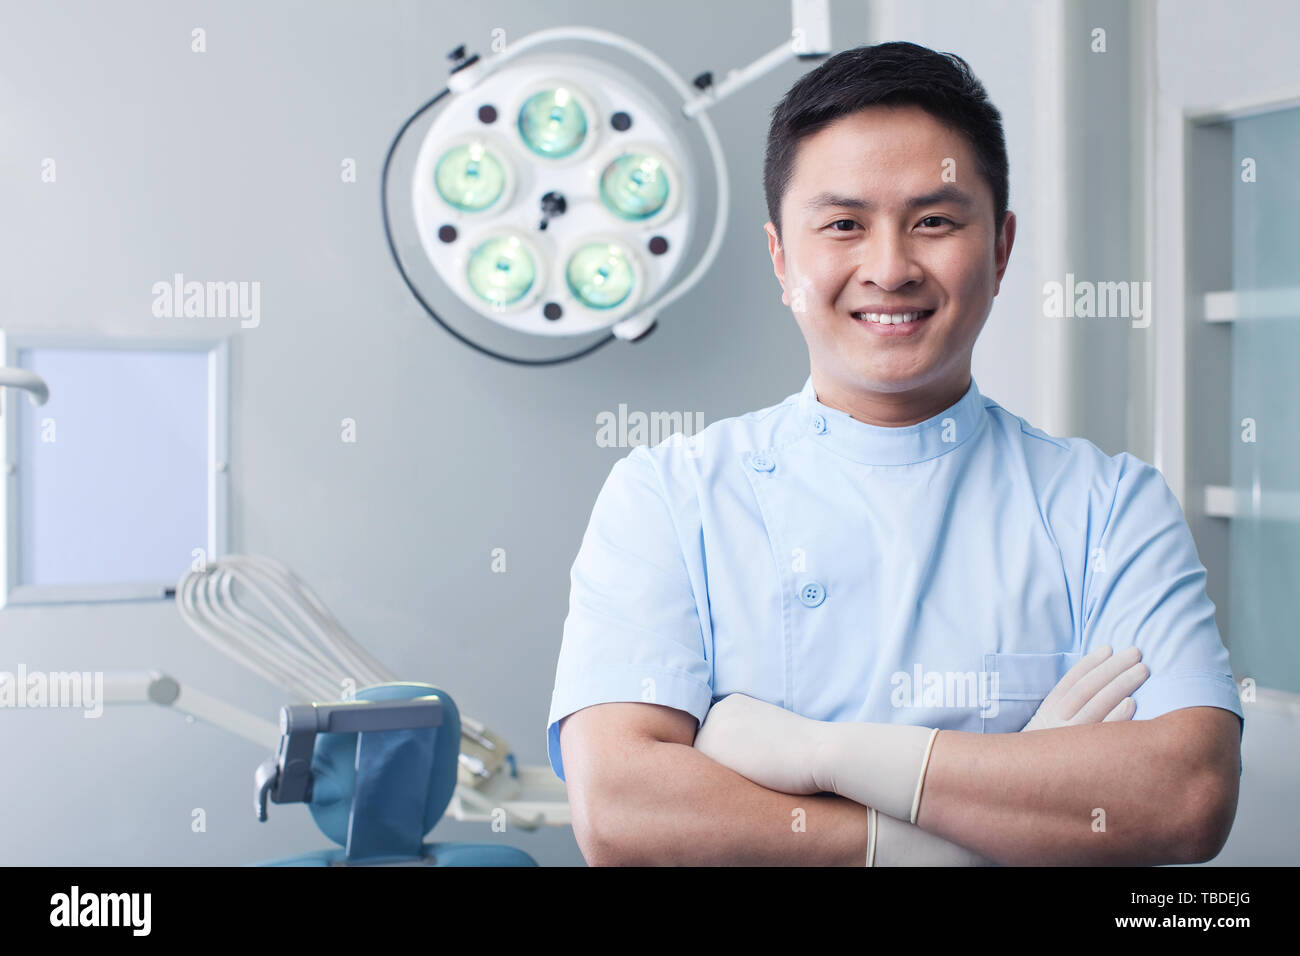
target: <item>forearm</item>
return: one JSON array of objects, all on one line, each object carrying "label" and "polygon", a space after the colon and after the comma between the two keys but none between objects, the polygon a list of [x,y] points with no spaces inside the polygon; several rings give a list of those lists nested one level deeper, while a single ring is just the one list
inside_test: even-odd
[{"label": "forearm", "polygon": [[763,788],[687,745],[647,740],[620,753],[584,799],[585,828],[591,835],[588,862],[594,865],[865,865],[868,837],[866,808],[835,794],[791,795]]},{"label": "forearm", "polygon": [[968,847],[995,862],[1007,865],[1150,865],[1186,862],[1189,858],[1190,796],[1196,789],[1191,767],[1173,733],[1152,721],[1080,725],[1016,734],[983,734],[941,731],[933,746],[916,823],[929,832]]}]

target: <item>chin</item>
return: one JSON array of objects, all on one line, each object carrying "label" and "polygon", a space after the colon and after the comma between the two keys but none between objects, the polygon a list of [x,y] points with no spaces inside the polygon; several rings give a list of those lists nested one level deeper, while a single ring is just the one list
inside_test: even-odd
[{"label": "chin", "polygon": [[851,369],[849,373],[856,384],[878,390],[905,390],[923,382],[926,370],[913,367],[903,368],[895,368],[870,364],[864,364]]}]

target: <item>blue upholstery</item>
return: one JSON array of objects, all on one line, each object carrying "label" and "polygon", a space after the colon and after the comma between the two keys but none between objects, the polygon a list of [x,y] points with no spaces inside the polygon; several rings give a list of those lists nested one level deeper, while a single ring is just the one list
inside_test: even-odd
[{"label": "blue upholstery", "polygon": [[[377,701],[437,696],[443,703],[443,720],[438,727],[415,730],[387,731],[382,736],[382,746],[370,749],[374,771],[382,774],[382,785],[363,788],[364,798],[357,799],[356,770],[359,734],[320,733],[315,740],[312,761],[313,786],[309,809],[320,830],[340,847],[257,864],[267,866],[318,866],[379,863],[444,866],[537,866],[536,862],[521,850],[496,844],[419,843],[419,835],[431,831],[444,814],[457,785],[461,734],[459,712],[449,694],[427,683],[399,682],[359,689],[356,699]],[[364,822],[390,846],[396,841],[403,847],[410,847],[409,855],[375,859],[349,859],[346,849],[354,808],[369,814]],[[406,838],[395,826],[392,835],[384,827],[401,816],[410,821]],[[419,757],[422,753],[427,767],[429,735],[433,735],[431,769],[425,777]],[[416,846],[421,846],[419,857],[413,855]]]},{"label": "blue upholstery", "polygon": [[[346,846],[356,782],[357,734],[322,734],[317,737],[312,764],[314,782],[310,810],[320,830],[338,846]],[[429,833],[443,815],[456,786],[461,730],[458,710],[449,694],[429,684],[403,682],[371,686],[355,692],[358,700],[393,700],[435,695],[443,701],[443,723],[436,728],[434,765],[426,784],[410,781],[410,789],[421,789],[427,793],[424,816],[424,833]],[[409,734],[414,732],[404,731],[395,734]]]},{"label": "blue upholstery", "polygon": [[[520,867],[538,866],[536,861],[524,851],[511,847],[495,844],[441,843],[426,843],[422,862],[429,866]],[[260,866],[321,866],[342,865],[346,862],[342,848],[336,848],[256,864]]]}]

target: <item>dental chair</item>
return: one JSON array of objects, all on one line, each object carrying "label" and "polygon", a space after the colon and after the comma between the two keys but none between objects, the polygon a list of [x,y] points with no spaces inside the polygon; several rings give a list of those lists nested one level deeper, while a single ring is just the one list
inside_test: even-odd
[{"label": "dental chair", "polygon": [[452,697],[436,687],[422,683],[390,682],[357,690],[355,700],[285,706],[281,712],[281,737],[277,753],[262,763],[255,775],[256,810],[259,821],[266,822],[268,803],[306,802],[318,827],[338,847],[253,865],[271,866],[401,865],[518,867],[538,865],[525,851],[497,844],[427,843],[422,841],[442,817],[457,786],[461,733],[461,718]]}]

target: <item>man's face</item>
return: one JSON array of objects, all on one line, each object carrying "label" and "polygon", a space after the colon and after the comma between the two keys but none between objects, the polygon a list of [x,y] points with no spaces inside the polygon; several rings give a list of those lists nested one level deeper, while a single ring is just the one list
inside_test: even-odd
[{"label": "man's face", "polygon": [[[1008,212],[1001,239],[995,239],[992,190],[976,170],[974,150],[961,133],[948,129],[921,108],[874,106],[842,118],[799,143],[793,178],[782,201],[783,243],[778,243],[773,223],[766,224],[774,270],[807,343],[817,395],[836,407],[880,409],[912,410],[919,421],[959,399],[969,380],[971,353],[999,287],[1014,236],[1015,218]],[[852,313],[896,306],[930,311],[930,316],[910,325],[873,325]]]}]

